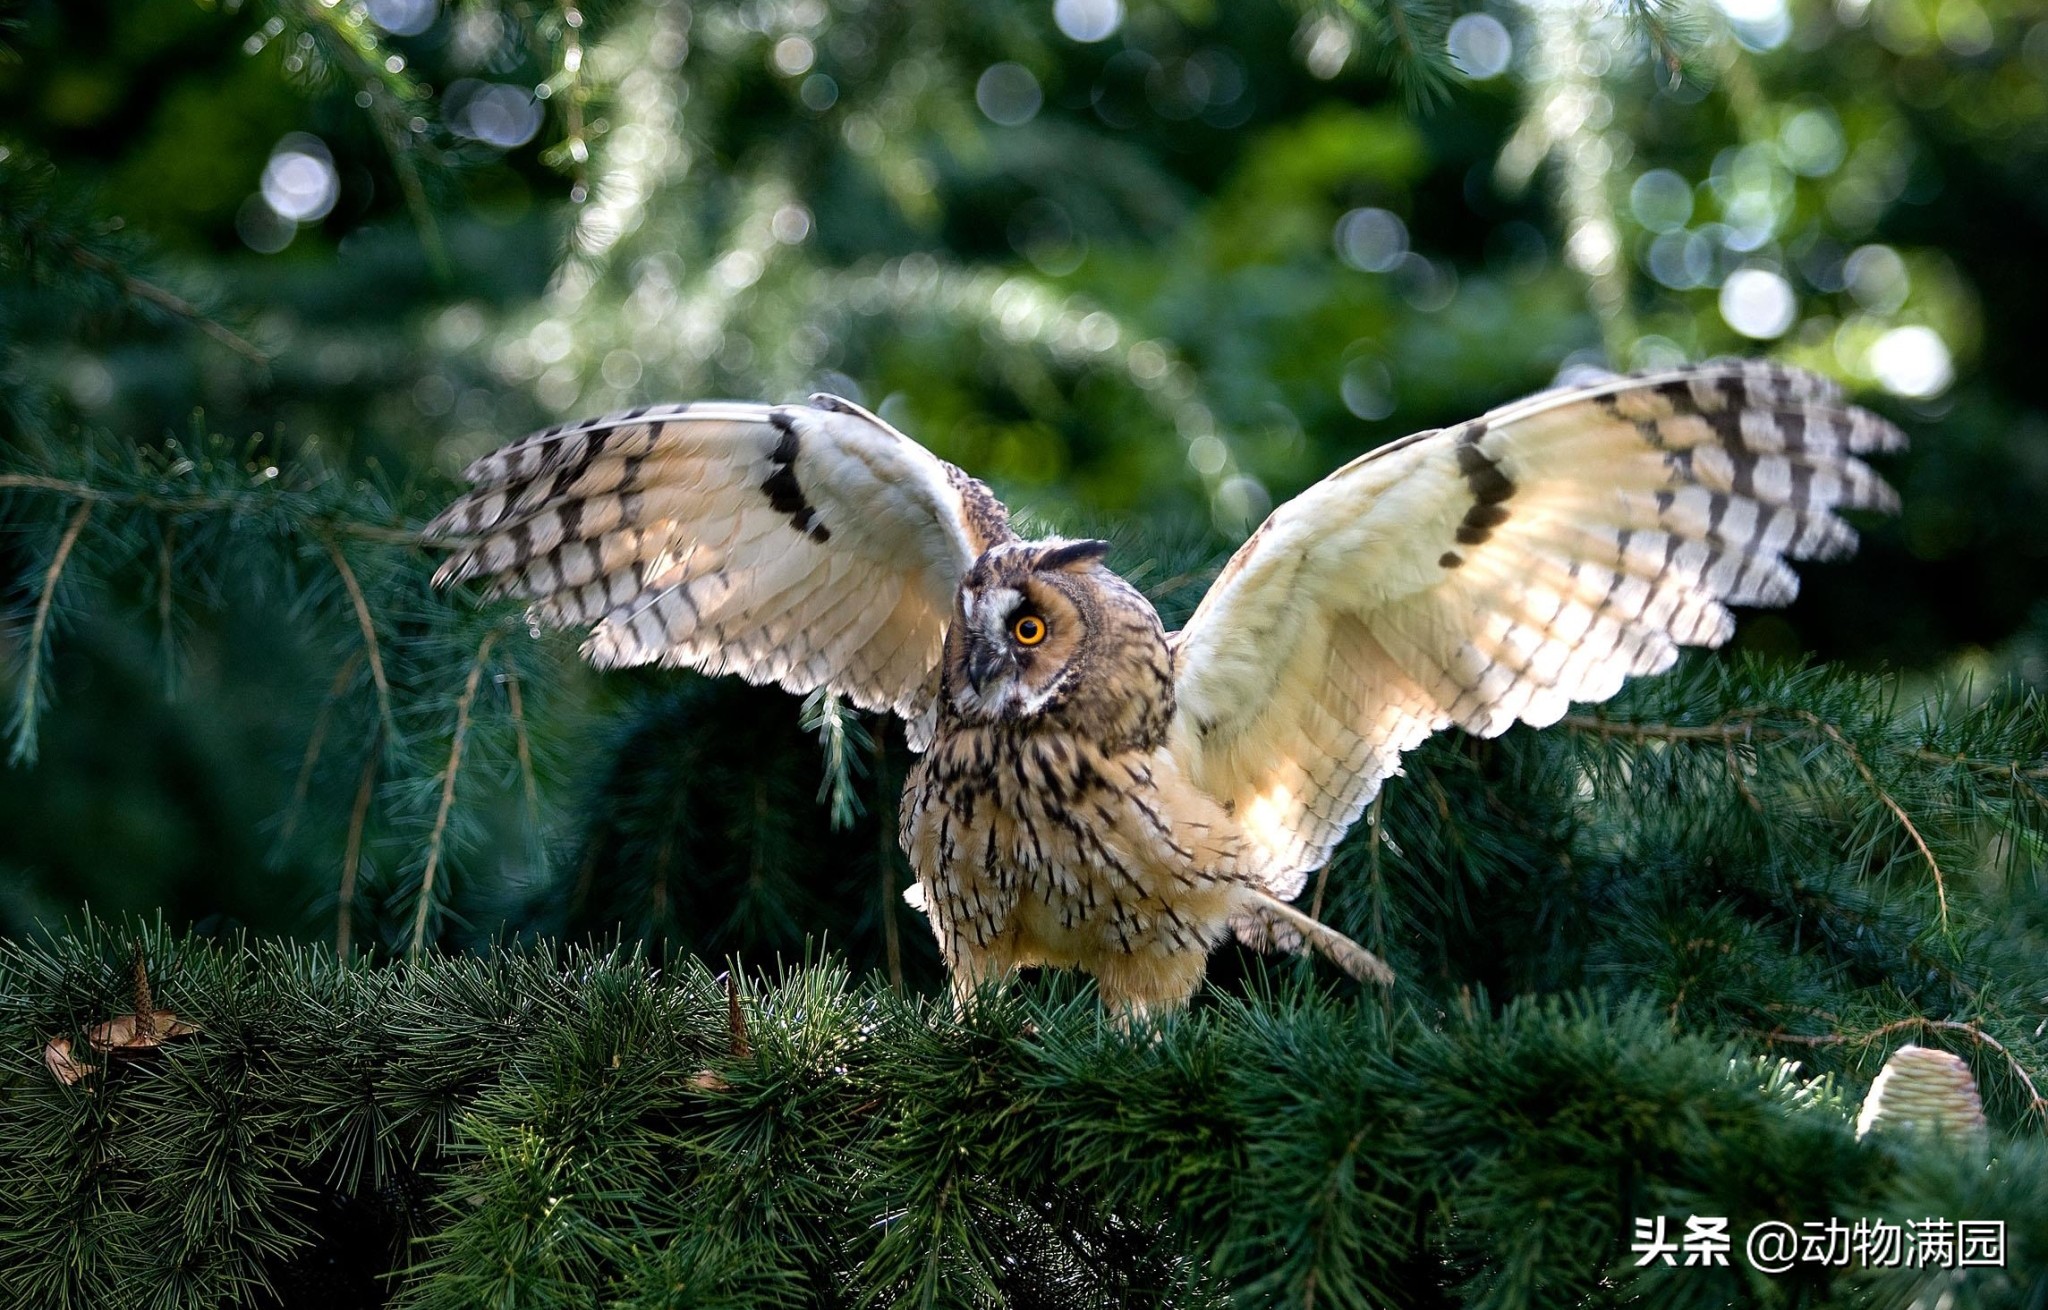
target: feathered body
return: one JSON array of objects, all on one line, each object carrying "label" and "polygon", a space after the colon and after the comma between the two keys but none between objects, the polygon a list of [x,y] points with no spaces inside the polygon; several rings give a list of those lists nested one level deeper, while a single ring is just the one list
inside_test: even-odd
[{"label": "feathered body", "polygon": [[[1102,566],[1100,543],[1010,543],[983,554],[962,579],[941,665],[936,737],[907,780],[900,836],[955,987],[962,992],[1026,966],[1080,967],[1095,973],[1105,997],[1133,1009],[1180,1001],[1198,984],[1206,958],[1254,883],[1241,871],[1235,829],[1217,803],[1187,785],[1165,745],[1174,709],[1171,653],[1155,610],[1134,588]],[[1014,640],[1019,615],[1038,615],[1048,635],[1029,647]]]},{"label": "feathered body", "polygon": [[1895,507],[1891,490],[1856,456],[1904,444],[1900,434],[1813,375],[1765,363],[1733,361],[1543,393],[1444,431],[1420,433],[1369,452],[1278,509],[1231,560],[1182,632],[1168,635],[1146,599],[1107,566],[1101,541],[1019,541],[989,490],[853,404],[822,396],[808,406],[698,405],[641,410],[541,432],[471,465],[472,490],[426,530],[456,552],[438,578],[487,577],[494,592],[527,596],[536,621],[593,628],[585,653],[603,666],[658,661],[839,695],[903,717],[920,758],[906,783],[900,836],[958,995],[1034,964],[1091,972],[1106,1003],[1133,1012],[1178,1006],[1199,986],[1209,951],[1230,932],[1260,948],[1316,949],[1359,978],[1392,978],[1373,955],[1288,904],[1419,740],[1450,724],[1486,736],[1612,695],[1627,676],[1666,669],[1682,645],[1718,645],[1732,632],[1731,604],[1784,604],[1798,585],[1785,560],[1843,555],[1856,541],[1837,509]]}]

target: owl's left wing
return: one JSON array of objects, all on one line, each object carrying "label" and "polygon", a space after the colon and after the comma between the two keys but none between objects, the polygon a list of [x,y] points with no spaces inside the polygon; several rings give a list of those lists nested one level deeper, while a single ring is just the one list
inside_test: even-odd
[{"label": "owl's left wing", "polygon": [[1728,605],[1783,605],[1795,595],[1798,580],[1784,560],[1837,557],[1854,550],[1855,534],[1833,511],[1844,508],[1895,509],[1896,495],[1855,454],[1902,447],[1904,436],[1817,376],[1762,361],[1728,361],[1542,393],[1452,428],[1416,434],[1369,452],[1275,511],[1226,566],[1177,640],[1176,712],[1170,744],[1188,777],[1227,806],[1268,858],[1267,884],[1283,898],[1295,895],[1414,745],[1449,724],[1492,737],[1518,721],[1549,725],[1572,704],[1612,696],[1626,676],[1668,669],[1681,645],[1720,645],[1733,631]]},{"label": "owl's left wing", "polygon": [[929,739],[935,671],[958,582],[978,554],[1011,536],[1004,509],[985,487],[865,410],[836,397],[816,396],[809,405],[698,403],[635,410],[539,432],[475,461],[464,473],[474,487],[424,529],[425,540],[455,552],[435,575],[437,583],[483,578],[492,594],[526,597],[535,623],[592,629],[583,653],[601,667],[663,662],[802,691],[826,687],[865,709],[892,711],[908,720],[914,747]]}]

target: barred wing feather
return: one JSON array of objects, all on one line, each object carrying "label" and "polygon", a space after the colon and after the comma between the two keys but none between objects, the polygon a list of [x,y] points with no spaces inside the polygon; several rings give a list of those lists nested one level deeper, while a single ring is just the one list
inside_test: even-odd
[{"label": "barred wing feather", "polygon": [[929,738],[934,676],[958,580],[975,557],[1010,534],[1003,506],[980,484],[851,402],[817,395],[809,406],[705,403],[636,410],[539,432],[475,461],[464,474],[474,488],[425,528],[424,539],[454,552],[436,574],[437,585],[482,578],[491,594],[526,597],[536,624],[591,628],[583,653],[602,668],[653,662],[739,676],[800,692],[826,687],[865,709],[892,711],[910,721],[915,745]]},{"label": "barred wing feather", "polygon": [[1572,704],[1614,695],[1626,677],[1668,669],[1682,645],[1719,646],[1733,631],[1729,605],[1784,605],[1798,589],[1787,559],[1832,558],[1852,552],[1857,538],[1835,511],[1896,508],[1895,493],[1856,455],[1901,448],[1905,438],[1884,419],[1848,405],[1836,385],[1805,372],[1760,361],[1733,361],[1543,393],[1452,428],[1418,434],[1369,452],[1275,511],[1226,566],[1177,640],[1175,755],[1196,784],[1228,806],[1267,859],[1266,881],[1277,896],[1292,898],[1399,765],[1400,754],[1449,724],[1489,737],[1517,722],[1552,724]]}]

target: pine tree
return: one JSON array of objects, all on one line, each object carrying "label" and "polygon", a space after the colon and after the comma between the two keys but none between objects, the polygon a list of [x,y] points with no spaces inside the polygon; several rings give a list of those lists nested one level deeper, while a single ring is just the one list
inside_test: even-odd
[{"label": "pine tree", "polygon": [[[2048,706],[2039,695],[2037,419],[1995,319],[2025,293],[1981,277],[1919,194],[1941,131],[2020,159],[2043,149],[2015,13],[1943,8],[1938,37],[1964,50],[1977,13],[2001,38],[1954,63],[1956,98],[1926,91],[1934,47],[1901,5],[1794,15],[1820,54],[1704,9],[1517,6],[1488,12],[1523,53],[1504,82],[1461,82],[1448,10],[1416,0],[1219,9],[1132,4],[1117,42],[1072,40],[1035,5],[461,5],[412,36],[386,7],[278,2],[191,12],[188,54],[299,87],[343,195],[327,219],[243,207],[244,241],[343,244],[228,261],[59,130],[0,144],[0,546],[10,772],[0,815],[0,1297],[27,1306],[1474,1305],[2039,1305],[2047,1295]],[[1650,365],[1731,345],[1715,289],[1758,258],[1784,276],[1801,323],[1774,350],[1865,384],[1927,440],[1897,470],[1908,518],[1737,654],[1699,657],[1545,730],[1428,742],[1311,887],[1310,908],[1393,963],[1397,988],[1366,993],[1317,964],[1221,952],[1191,1013],[1127,1033],[1073,977],[1030,978],[963,1015],[950,1009],[893,834],[907,749],[895,725],[693,674],[589,671],[569,634],[532,634],[515,606],[432,590],[416,535],[463,459],[530,424],[652,397],[857,390],[1056,526],[1113,537],[1113,561],[1179,623],[1250,518],[1359,447],[1546,383],[1565,364]],[[1916,1223],[2003,1221],[2003,1268],[1754,1267],[1739,1242],[1756,1224]],[[1994,379],[1923,394],[1878,369],[1885,334],[1923,328]],[[1634,1237],[1720,1215],[1738,1241],[1728,1266],[1636,1265]],[[168,848],[186,871],[159,913],[104,912]],[[60,20],[39,13],[0,36],[35,55]],[[1970,565],[1960,599],[1921,584],[1944,556]],[[1786,655],[1804,643],[1858,658],[1859,669]],[[1996,193],[1953,153],[1950,185]],[[1688,242],[1720,228],[1699,280]]]}]

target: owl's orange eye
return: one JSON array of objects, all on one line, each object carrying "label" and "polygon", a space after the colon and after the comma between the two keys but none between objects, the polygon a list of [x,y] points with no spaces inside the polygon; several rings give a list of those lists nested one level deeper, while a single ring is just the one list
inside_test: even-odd
[{"label": "owl's orange eye", "polygon": [[1043,620],[1036,616],[1027,614],[1017,619],[1013,625],[1013,636],[1020,645],[1034,646],[1042,642],[1047,634],[1047,627]]}]

